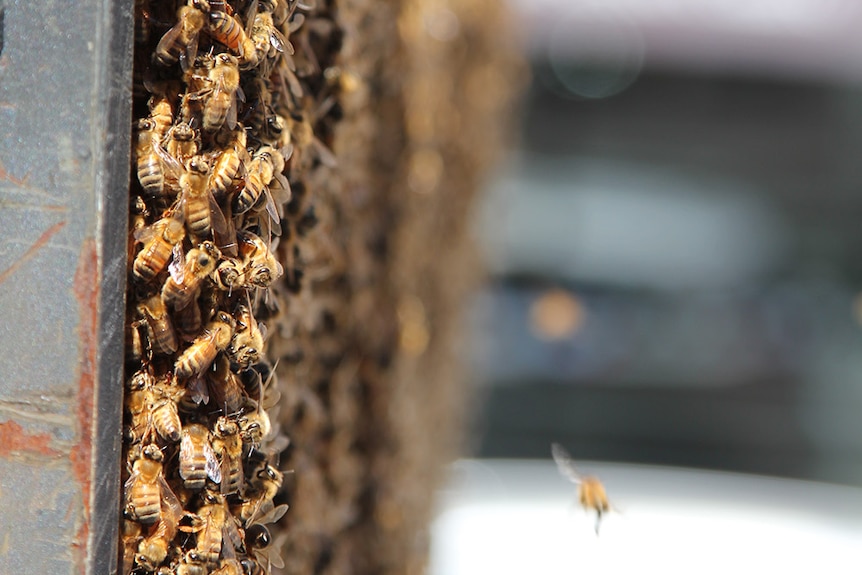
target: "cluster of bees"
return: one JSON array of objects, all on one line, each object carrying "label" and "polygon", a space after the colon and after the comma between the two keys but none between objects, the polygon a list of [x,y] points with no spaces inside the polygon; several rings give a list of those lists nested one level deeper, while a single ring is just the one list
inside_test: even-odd
[{"label": "cluster of bees", "polygon": [[280,276],[297,276],[293,269],[284,270],[276,255],[279,243],[289,246],[297,227],[286,224],[286,210],[305,226],[314,225],[313,211],[303,209],[308,190],[289,181],[312,161],[333,161],[329,152],[314,135],[311,118],[305,112],[291,36],[299,31],[313,6],[302,0],[137,0],[136,7],[135,82],[135,138],[130,218],[124,442],[124,500],[120,555],[124,573],[256,575],[284,565],[271,547],[271,526],[288,510],[278,497],[284,479],[277,460],[289,441],[273,422],[278,394],[274,366],[265,358],[266,323],[279,315]]}]

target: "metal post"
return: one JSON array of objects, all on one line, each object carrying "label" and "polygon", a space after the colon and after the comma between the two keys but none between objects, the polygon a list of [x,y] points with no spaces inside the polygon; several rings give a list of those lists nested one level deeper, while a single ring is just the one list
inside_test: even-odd
[{"label": "metal post", "polygon": [[0,573],[114,573],[116,569],[120,487],[119,482],[126,240],[131,118],[132,3],[107,0],[83,0],[73,3],[55,0],[0,1],[0,297]]}]

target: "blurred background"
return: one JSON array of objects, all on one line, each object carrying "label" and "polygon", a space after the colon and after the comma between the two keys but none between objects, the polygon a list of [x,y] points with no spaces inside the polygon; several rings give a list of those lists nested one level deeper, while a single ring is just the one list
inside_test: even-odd
[{"label": "blurred background", "polygon": [[[661,566],[665,572],[734,572],[838,570],[855,556],[862,533],[862,185],[862,63],[862,4],[843,0],[653,0],[508,0],[522,34],[531,77],[520,111],[517,142],[497,171],[475,213],[475,227],[491,279],[470,307],[471,361],[478,394],[470,447],[476,459],[456,463],[434,527],[432,574],[618,572]],[[561,442],[583,466],[601,477],[616,508],[596,538],[591,515],[575,508],[575,488],[559,476],[550,457],[550,443]]]},{"label": "blurred background", "polygon": [[862,38],[855,30],[862,17],[862,4],[841,0],[753,1],[509,0],[521,29],[532,76],[523,104],[516,143],[482,200],[474,220],[492,280],[473,307],[474,375],[481,388],[481,416],[474,428],[474,452],[480,457],[548,458],[550,441],[563,442],[577,458],[687,466],[862,484],[862,161]]}]

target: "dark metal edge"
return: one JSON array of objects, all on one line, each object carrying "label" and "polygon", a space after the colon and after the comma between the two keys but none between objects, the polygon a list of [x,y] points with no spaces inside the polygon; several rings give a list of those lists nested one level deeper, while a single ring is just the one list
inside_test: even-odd
[{"label": "dark metal edge", "polygon": [[90,575],[112,574],[117,572],[119,527],[121,518],[120,505],[120,470],[121,466],[123,371],[129,180],[131,151],[132,60],[134,17],[132,3],[103,0],[103,45],[108,54],[100,55],[101,71],[99,82],[104,114],[101,119],[104,139],[97,151],[101,156],[97,162],[96,193],[101,205],[98,220],[100,274],[99,309],[98,375],[95,405],[92,490],[90,521],[91,529],[87,564]]}]

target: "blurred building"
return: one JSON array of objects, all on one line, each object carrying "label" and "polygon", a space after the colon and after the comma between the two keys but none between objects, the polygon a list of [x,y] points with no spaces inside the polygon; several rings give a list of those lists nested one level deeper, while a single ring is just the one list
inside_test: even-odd
[{"label": "blurred building", "polygon": [[856,157],[862,147],[862,39],[851,27],[862,15],[862,5],[841,1],[748,2],[513,1],[524,30],[533,76],[523,107],[520,141],[475,216],[493,281],[479,297],[474,313],[476,378],[482,382],[483,408],[476,432],[476,451],[483,456],[547,457],[550,441],[564,442],[579,458],[685,465],[862,483],[862,354],[862,226],[862,165]]}]

